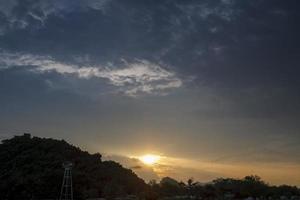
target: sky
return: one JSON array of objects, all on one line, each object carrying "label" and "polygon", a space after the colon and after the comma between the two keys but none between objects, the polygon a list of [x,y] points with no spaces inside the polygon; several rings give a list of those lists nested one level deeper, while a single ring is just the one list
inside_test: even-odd
[{"label": "sky", "polygon": [[[296,0],[159,0],[0,0],[0,138],[4,139],[27,132],[35,136],[62,139],[91,152],[101,152],[104,159],[115,160],[130,168],[147,181],[167,176],[185,181],[191,177],[201,182],[207,182],[219,177],[241,178],[252,173],[258,175],[271,184],[288,184],[300,186],[300,66],[300,2]],[[148,153],[160,157],[154,164],[144,164],[140,158]]]}]

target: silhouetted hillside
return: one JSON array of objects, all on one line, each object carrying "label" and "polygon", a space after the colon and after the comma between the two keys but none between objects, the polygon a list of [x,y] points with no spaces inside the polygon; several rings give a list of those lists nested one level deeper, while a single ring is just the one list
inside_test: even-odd
[{"label": "silhouetted hillside", "polygon": [[131,170],[123,168],[120,164],[112,161],[101,161],[101,154],[91,154],[71,145],[64,141],[34,137],[31,137],[28,133],[21,136],[16,136],[11,139],[2,141],[0,145],[0,199],[57,199],[59,196],[60,188],[62,183],[63,173],[62,163],[66,161],[70,161],[74,164],[73,171],[73,177],[74,195],[75,199],[83,199],[97,197],[104,197],[108,199],[115,197],[122,197],[133,194],[147,200],[155,200],[159,199],[166,200],[180,199],[183,200],[200,199],[204,200],[209,199],[244,199],[248,197],[252,197],[262,199],[291,199],[296,200],[300,199],[300,191],[298,187],[285,185],[279,186],[271,186],[263,181],[257,176],[247,176],[243,179],[221,178],[214,180],[210,183],[205,184],[201,184],[190,179],[186,183],[177,181],[169,177],[162,178],[160,182],[150,181],[148,185],[141,179],[136,176]]},{"label": "silhouetted hillside", "polygon": [[146,186],[143,180],[137,177],[131,170],[123,168],[120,164],[112,161],[101,161],[101,154],[91,154],[71,145],[64,141],[34,137],[31,137],[28,133],[21,136],[16,136],[12,139],[4,140],[0,146],[0,199],[25,199],[58,198],[64,171],[61,164],[65,161],[70,161],[74,164],[73,173],[74,196],[77,199],[89,197],[110,197],[131,194],[139,194],[145,190]]}]

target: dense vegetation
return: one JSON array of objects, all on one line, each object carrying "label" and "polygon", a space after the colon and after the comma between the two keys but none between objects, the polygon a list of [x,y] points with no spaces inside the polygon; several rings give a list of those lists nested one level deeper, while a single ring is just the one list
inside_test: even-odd
[{"label": "dense vegetation", "polygon": [[156,199],[158,197],[170,197],[172,200],[172,197],[177,196],[186,199],[244,199],[248,197],[263,199],[295,199],[300,200],[300,191],[298,187],[285,185],[279,186],[270,186],[263,181],[257,176],[247,176],[243,179],[221,178],[217,179],[207,184],[201,184],[190,179],[186,183],[180,182],[168,177],[163,178],[159,184],[152,180],[149,184],[151,187],[152,199]]},{"label": "dense vegetation", "polygon": [[112,161],[101,161],[101,154],[90,154],[79,149],[63,141],[33,137],[28,134],[21,135],[8,140],[3,140],[0,146],[0,199],[41,199],[58,198],[64,170],[61,164],[66,161],[70,161],[75,164],[73,169],[74,189],[74,196],[77,199],[83,199],[87,197],[94,197],[103,196],[107,197],[131,194],[140,195],[141,191],[145,190],[146,185],[143,180],[137,177],[131,170],[123,168],[120,164]]},{"label": "dense vegetation", "polygon": [[158,184],[156,181],[151,181],[146,185],[143,180],[137,177],[131,170],[123,168],[120,164],[112,161],[101,161],[101,154],[90,154],[63,141],[33,137],[28,134],[21,136],[16,136],[8,140],[3,140],[0,146],[0,199],[57,199],[59,195],[63,174],[62,162],[69,161],[75,164],[73,169],[74,189],[74,195],[75,199],[82,199],[100,197],[104,197],[108,199],[116,197],[124,197],[128,195],[134,195],[140,198],[150,200],[155,200],[159,198],[169,198],[174,199],[175,197],[183,199],[242,199],[248,197],[258,197],[261,199],[279,199],[283,197],[291,198],[296,196],[300,196],[300,190],[296,187],[289,186],[285,185],[281,186],[270,186],[263,181],[257,176],[248,176],[242,179],[217,179],[207,184],[201,184],[190,179],[186,183],[177,181],[168,177],[163,178]]}]

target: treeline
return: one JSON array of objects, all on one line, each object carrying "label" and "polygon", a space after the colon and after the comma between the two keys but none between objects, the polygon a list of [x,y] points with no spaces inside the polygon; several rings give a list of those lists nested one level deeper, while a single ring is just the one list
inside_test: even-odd
[{"label": "treeline", "polygon": [[192,179],[188,179],[187,183],[182,182],[178,182],[171,178],[167,177],[163,178],[158,184],[155,180],[149,182],[150,189],[148,195],[147,199],[157,199],[162,197],[169,198],[167,197],[173,198],[177,196],[177,198],[190,199],[244,199],[249,197],[263,199],[280,199],[284,198],[291,199],[300,199],[300,189],[295,186],[281,185],[283,186],[271,186],[264,182],[260,177],[256,176],[246,176],[244,179],[220,178],[212,181],[211,183],[203,184],[196,182]]},{"label": "treeline", "polygon": [[248,197],[260,197],[277,199],[283,196],[290,198],[293,196],[300,196],[300,192],[297,187],[287,186],[270,186],[256,176],[248,176],[241,180],[235,179],[218,179],[206,184],[201,184],[190,179],[186,183],[180,182],[168,177],[163,178],[158,184],[156,181],[151,181],[147,184],[135,174],[132,170],[123,168],[120,164],[112,161],[101,161],[101,154],[91,154],[67,143],[62,140],[58,140],[33,137],[29,133],[22,136],[16,136],[11,139],[3,140],[0,146],[0,199],[24,199],[58,199],[64,171],[61,164],[66,161],[70,161],[74,164],[73,171],[73,181],[74,195],[75,199],[82,199],[102,197],[109,199],[114,199],[117,197],[135,197],[140,199],[153,200],[164,198],[207,199],[225,199],[223,198],[238,199]]}]

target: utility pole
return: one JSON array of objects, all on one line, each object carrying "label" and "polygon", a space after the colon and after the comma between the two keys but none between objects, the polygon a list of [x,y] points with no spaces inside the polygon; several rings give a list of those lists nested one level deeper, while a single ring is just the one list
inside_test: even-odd
[{"label": "utility pole", "polygon": [[65,162],[64,164],[63,162],[64,171],[64,175],[61,190],[60,196],[60,200],[73,200],[73,196],[72,179],[72,168],[73,164],[70,162]]}]

